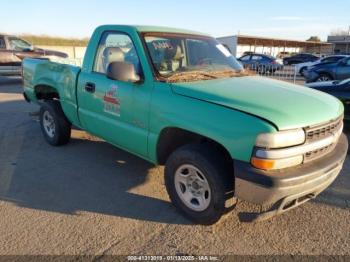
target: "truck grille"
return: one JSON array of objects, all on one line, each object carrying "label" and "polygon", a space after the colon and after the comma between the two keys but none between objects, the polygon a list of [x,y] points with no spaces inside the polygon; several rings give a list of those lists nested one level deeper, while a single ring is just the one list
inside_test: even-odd
[{"label": "truck grille", "polygon": [[304,163],[309,162],[309,161],[314,160],[325,155],[329,153],[335,148],[336,144],[335,143],[328,146],[321,148],[318,149],[313,151],[308,152],[305,154],[304,155]]},{"label": "truck grille", "polygon": [[[306,143],[315,142],[315,141],[323,139],[333,135],[333,134],[338,132],[342,128],[343,116],[342,116],[337,119],[331,122],[325,124],[319,125],[305,129],[306,135]],[[318,149],[313,151],[308,152],[304,154],[304,163],[321,157],[329,153],[335,148],[336,144],[337,143],[334,143],[327,146]]]},{"label": "truck grille", "polygon": [[306,142],[311,142],[316,141],[329,136],[336,132],[340,129],[342,125],[343,117],[341,117],[329,123],[319,126],[308,128],[304,131],[306,131]]}]

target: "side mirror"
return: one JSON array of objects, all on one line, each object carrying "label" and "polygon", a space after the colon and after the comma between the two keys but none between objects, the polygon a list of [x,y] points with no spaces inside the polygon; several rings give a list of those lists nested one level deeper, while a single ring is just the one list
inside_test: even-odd
[{"label": "side mirror", "polygon": [[109,79],[127,82],[131,82],[136,83],[141,81],[141,77],[136,72],[136,70],[134,64],[125,62],[113,62],[108,65],[107,70],[107,76]]}]

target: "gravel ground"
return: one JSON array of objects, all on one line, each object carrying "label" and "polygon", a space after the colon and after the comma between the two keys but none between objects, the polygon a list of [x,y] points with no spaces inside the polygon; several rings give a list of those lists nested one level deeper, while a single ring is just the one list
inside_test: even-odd
[{"label": "gravel ground", "polygon": [[178,254],[221,255],[238,254],[269,255],[273,254],[350,255],[350,160],[347,159],[341,174],[333,184],[316,199],[273,219],[258,223],[240,223],[238,217],[239,213],[251,210],[252,206],[244,202],[240,201],[235,209],[216,225],[207,227],[194,225],[177,213],[170,203],[164,187],[163,168],[154,166],[136,157],[118,149],[81,131],[74,130],[72,142],[63,147],[54,148],[44,142],[36,117],[29,114],[38,110],[36,106],[23,101],[20,84],[17,80],[0,78],[0,255],[39,254],[94,255],[100,257],[111,254],[131,254],[150,255],[163,254],[174,255]]}]

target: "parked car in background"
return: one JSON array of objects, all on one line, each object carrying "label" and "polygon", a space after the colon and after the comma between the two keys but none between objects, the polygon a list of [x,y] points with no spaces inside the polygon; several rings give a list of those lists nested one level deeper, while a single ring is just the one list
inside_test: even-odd
[{"label": "parked car in background", "polygon": [[293,53],[287,52],[279,52],[276,57],[279,59],[284,59],[282,58],[291,57],[289,56],[293,55]]},{"label": "parked car in background", "polygon": [[320,82],[335,80],[343,80],[349,78],[350,78],[350,56],[346,56],[348,57],[344,58],[337,62],[333,63],[323,63],[317,64],[308,68],[304,73],[304,76],[307,83],[319,81]]},{"label": "parked car in background", "polygon": [[336,97],[340,100],[341,100],[344,106],[344,117],[346,120],[350,120],[350,78],[341,81],[340,80],[323,82],[318,82],[310,83],[306,84],[306,86],[317,90],[325,92]]},{"label": "parked car in background", "polygon": [[344,58],[349,57],[346,55],[331,55],[320,59],[313,62],[308,62],[297,64],[295,67],[296,72],[303,76],[308,67],[318,64],[323,63],[334,63],[339,61]]},{"label": "parked car in background", "polygon": [[316,56],[311,54],[304,53],[300,53],[293,56],[283,58],[283,64],[286,65],[291,65],[308,62],[313,62],[319,60],[319,57]]},{"label": "parked car in background", "polygon": [[21,68],[22,60],[27,57],[36,58],[46,58],[55,57],[66,58],[69,56],[66,54],[61,52],[36,48],[30,43],[23,39],[10,35],[0,35],[0,74],[12,75],[21,74]]},{"label": "parked car in background", "polygon": [[264,73],[268,72],[273,73],[278,70],[279,70],[283,69],[283,65],[279,63],[278,63],[276,58],[272,56],[263,54],[252,53],[252,54],[243,55],[243,56],[238,59],[242,64],[245,68],[253,70]]}]

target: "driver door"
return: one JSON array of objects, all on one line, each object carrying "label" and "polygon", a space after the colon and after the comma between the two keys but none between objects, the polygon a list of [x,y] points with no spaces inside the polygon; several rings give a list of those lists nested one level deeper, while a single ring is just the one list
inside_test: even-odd
[{"label": "driver door", "polygon": [[97,51],[93,68],[91,72],[81,72],[78,82],[78,93],[79,115],[82,126],[85,130],[102,138],[111,143],[141,156],[147,156],[148,121],[149,105],[152,86],[144,81],[140,83],[125,82],[109,79],[106,75],[106,70],[110,62],[122,62],[133,63],[139,75],[143,75],[139,59],[133,43],[130,37],[124,33],[107,31],[102,36]]}]

